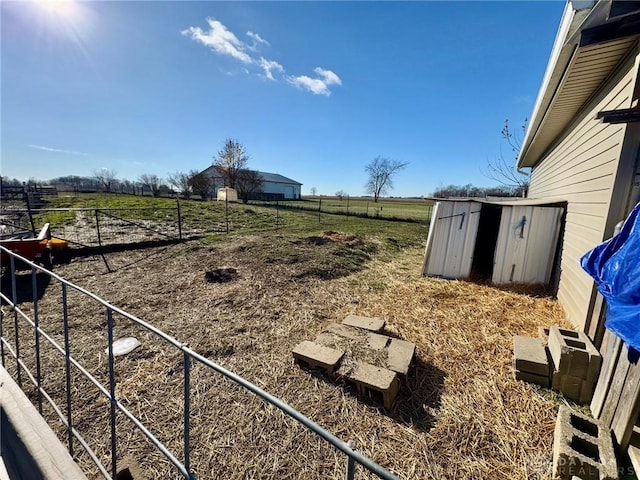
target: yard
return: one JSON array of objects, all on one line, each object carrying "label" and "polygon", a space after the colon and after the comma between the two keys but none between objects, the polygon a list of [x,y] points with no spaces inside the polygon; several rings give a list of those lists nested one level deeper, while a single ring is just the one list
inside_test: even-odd
[{"label": "yard", "polygon": [[[323,223],[297,223],[289,230],[213,236],[169,246],[108,254],[109,273],[101,257],[81,257],[56,267],[55,272],[185,342],[199,352],[277,396],[342,439],[354,441],[357,449],[402,478],[550,478],[554,418],[561,396],[514,380],[512,372],[512,334],[536,336],[538,327],[565,322],[558,303],[541,292],[514,291],[469,282],[424,278],[420,273],[427,228],[420,224],[325,216]],[[343,478],[344,457],[281,413],[223,378],[196,366],[192,370],[192,465],[197,478]],[[338,321],[351,313],[387,319],[387,333],[417,343],[417,360],[393,407],[388,411],[294,365],[290,351],[298,342],[313,338],[331,321]],[[144,332],[116,319],[116,337],[135,335],[143,346],[116,362],[117,396],[176,452],[181,452],[182,404],[181,358]],[[100,378],[105,378],[105,313],[70,293],[71,353]],[[76,427],[109,464],[108,402],[75,376],[73,392]],[[118,458],[135,458],[150,479],[179,477],[125,419],[118,418]],[[38,302],[42,327],[61,339],[60,288],[52,282]],[[44,387],[64,404],[63,362],[58,352],[43,349]],[[224,266],[237,268],[238,278],[226,283],[208,283],[204,272]],[[98,476],[85,454],[78,455],[79,462],[93,478]],[[361,467],[356,478],[370,478]],[[25,328],[23,346],[31,338]],[[61,437],[65,430],[56,424]]]}]

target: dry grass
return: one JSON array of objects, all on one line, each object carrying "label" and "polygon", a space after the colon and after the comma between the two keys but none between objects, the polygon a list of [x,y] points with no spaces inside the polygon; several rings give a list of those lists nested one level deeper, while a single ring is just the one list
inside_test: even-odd
[{"label": "dry grass", "polygon": [[[538,325],[564,324],[562,312],[554,300],[467,282],[423,278],[420,274],[422,248],[408,248],[390,257],[378,254],[380,243],[330,234],[322,240],[281,237],[238,237],[226,244],[209,245],[190,243],[152,251],[111,254],[107,260],[119,269],[108,274],[100,258],[79,259],[56,269],[58,273],[189,344],[192,348],[277,396],[344,440],[354,440],[358,449],[402,478],[549,478],[552,437],[558,398],[547,391],[514,380],[511,368],[512,334],[536,336]],[[197,478],[343,478],[344,457],[278,411],[225,379],[195,364],[192,373],[192,466]],[[391,411],[368,403],[343,389],[296,367],[290,351],[300,341],[317,337],[329,321],[339,321],[349,313],[386,318],[388,332],[417,344],[417,360]],[[146,423],[182,459],[182,357],[145,332],[116,317],[116,338],[133,334],[144,344],[127,357],[116,359],[117,397]],[[103,310],[70,292],[70,306],[72,354],[100,379],[105,379],[106,322]],[[108,402],[75,374],[73,388],[75,425],[109,465]],[[118,458],[134,457],[150,479],[179,477],[123,416],[118,417]],[[44,330],[61,340],[60,288],[51,283],[39,303]],[[44,347],[45,387],[64,406],[63,366],[59,353]],[[204,271],[224,266],[236,267],[240,278],[228,283],[206,283]],[[77,457],[90,476],[97,476],[85,454]],[[31,359],[27,343],[33,336],[23,329],[23,353]],[[10,324],[4,332],[11,339],[13,334]],[[361,468],[357,478],[370,478]]]}]

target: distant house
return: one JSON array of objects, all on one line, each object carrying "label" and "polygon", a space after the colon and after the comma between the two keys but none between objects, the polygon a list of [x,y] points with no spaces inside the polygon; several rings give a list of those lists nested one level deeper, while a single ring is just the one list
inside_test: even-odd
[{"label": "distant house", "polygon": [[[262,172],[258,171],[263,180],[262,191],[251,195],[256,199],[274,200],[279,199],[284,199],[288,200],[301,198],[301,188],[302,184],[296,181],[279,174],[266,172]],[[213,178],[215,187],[214,197],[216,197],[218,189],[225,187],[222,176],[219,173],[212,165],[202,172]]]}]

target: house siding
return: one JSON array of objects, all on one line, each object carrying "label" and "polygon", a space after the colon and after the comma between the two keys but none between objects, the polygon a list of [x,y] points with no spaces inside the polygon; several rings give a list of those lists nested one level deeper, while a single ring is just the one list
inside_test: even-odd
[{"label": "house siding", "polygon": [[595,117],[598,112],[631,107],[636,77],[635,58],[630,57],[577,117],[552,148],[532,170],[529,197],[534,198],[560,197],[567,201],[567,210],[562,251],[558,299],[563,306],[568,319],[578,328],[584,328],[591,311],[594,298],[594,285],[592,279],[580,268],[579,259],[584,253],[608,237],[607,227],[612,195],[618,172],[618,166],[627,128],[626,124],[605,124]]}]

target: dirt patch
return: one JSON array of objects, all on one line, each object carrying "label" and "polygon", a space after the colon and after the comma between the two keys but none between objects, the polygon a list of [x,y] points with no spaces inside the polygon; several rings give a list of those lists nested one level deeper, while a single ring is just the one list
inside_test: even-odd
[{"label": "dirt patch", "polygon": [[[107,255],[107,261],[123,267],[109,274],[101,257],[78,259],[57,268],[57,273],[157,327],[280,398],[344,440],[353,440],[360,451],[402,478],[550,478],[551,452],[557,399],[547,391],[514,380],[511,369],[511,337],[515,334],[536,336],[538,327],[564,322],[556,301],[472,283],[423,278],[420,273],[423,248],[402,249],[392,257],[378,255],[375,242],[325,231],[323,243],[285,236],[235,237],[212,246],[194,242],[146,252],[121,252]],[[345,458],[284,414],[196,363],[191,368],[191,462],[196,478],[343,478]],[[296,367],[290,350],[302,340],[314,338],[332,321],[341,321],[348,313],[386,319],[386,332],[417,344],[417,358],[391,410],[386,410]],[[136,336],[143,346],[116,361],[116,394],[178,457],[182,458],[183,387],[183,356],[117,314],[115,337]],[[104,350],[106,346],[105,310],[69,289],[69,314],[72,355],[108,386]],[[109,402],[88,383],[73,374],[74,425],[109,466]],[[119,415],[117,457],[133,456],[149,478],[178,478],[177,472]],[[52,281],[39,299],[40,327],[62,342],[61,289]],[[42,342],[44,387],[60,405],[65,405],[63,356]],[[231,265],[243,274],[230,283],[203,282],[203,272]],[[33,333],[24,328],[20,335],[25,362],[33,365]],[[100,478],[85,454],[77,458],[91,478]],[[4,335],[13,340],[12,322],[5,322]],[[64,427],[52,420],[57,433],[65,440]],[[357,478],[371,478],[360,466]],[[45,408],[46,418],[55,419],[51,409]],[[13,318],[6,309],[4,319]]]},{"label": "dirt patch", "polygon": [[230,267],[222,267],[211,270],[205,271],[205,280],[210,283],[224,283],[232,281],[238,278],[238,273],[236,268]]}]

